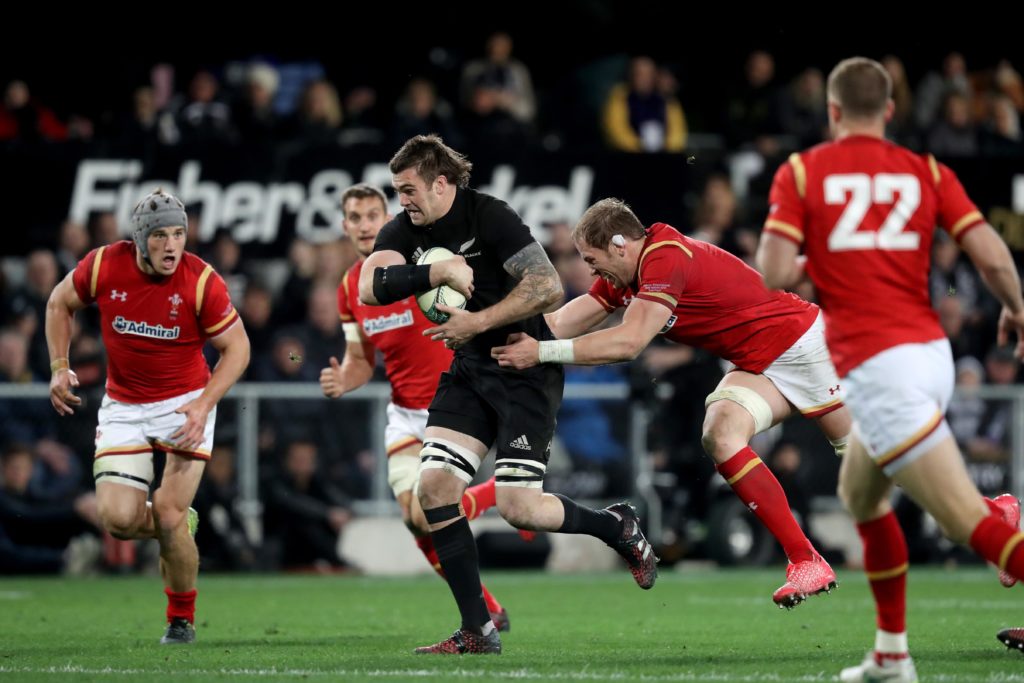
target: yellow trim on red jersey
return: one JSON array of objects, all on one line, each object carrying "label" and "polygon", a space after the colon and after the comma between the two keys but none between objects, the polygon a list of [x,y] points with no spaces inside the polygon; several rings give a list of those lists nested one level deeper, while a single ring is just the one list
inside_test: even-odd
[{"label": "yellow trim on red jersey", "polygon": [[208,328],[204,328],[204,332],[209,335],[212,335],[222,328],[236,317],[236,310],[232,307],[231,311],[218,323]]},{"label": "yellow trim on red jersey", "polygon": [[909,563],[904,563],[896,567],[890,569],[877,571],[878,572],[865,572],[869,581],[879,581],[894,578],[906,574],[909,568]]},{"label": "yellow trim on red jersey", "polygon": [[943,418],[942,412],[938,412],[924,426],[910,437],[899,444],[899,445],[880,456],[876,461],[879,466],[883,466],[896,459],[914,446],[932,431],[934,430]]},{"label": "yellow trim on red jersey", "polygon": [[746,463],[743,468],[732,477],[727,480],[727,482],[730,486],[739,480],[751,471],[753,468],[762,463],[761,458],[755,458]]},{"label": "yellow trim on red jersey", "polygon": [[666,240],[648,245],[642,252],[639,260],[638,271],[642,268],[643,261],[647,254],[656,249],[665,246],[675,246],[683,250],[691,259],[693,256],[692,252],[682,243],[674,240]]},{"label": "yellow trim on red jersey", "polygon": [[928,162],[936,188],[940,184],[941,178],[941,174],[939,169],[938,164],[935,158],[931,153],[927,157]]},{"label": "yellow trim on red jersey", "polygon": [[674,310],[678,303],[677,299],[668,294],[659,292],[647,292],[646,291],[637,293],[637,298],[644,297],[655,297],[662,300],[663,302],[667,302],[673,310]]},{"label": "yellow trim on red jersey", "polygon": [[205,285],[213,270],[212,266],[207,265],[197,281],[196,294],[196,313],[197,317],[201,314],[201,310],[204,298],[204,293]]},{"label": "yellow trim on red jersey", "polygon": [[984,220],[983,214],[976,210],[968,213],[958,220],[949,231],[951,237],[956,238],[964,229],[977,222]]},{"label": "yellow trim on red jersey", "polygon": [[794,225],[775,219],[768,219],[763,227],[767,230],[777,232],[798,242],[803,244],[804,238],[803,231]]},{"label": "yellow trim on red jersey", "polygon": [[102,246],[97,251],[94,260],[91,274],[90,291],[90,296],[95,299],[97,290],[99,273],[103,254],[107,246]]},{"label": "yellow trim on red jersey", "polygon": [[792,153],[789,157],[789,162],[792,167],[798,196],[802,199],[806,196],[806,169],[798,153]]}]

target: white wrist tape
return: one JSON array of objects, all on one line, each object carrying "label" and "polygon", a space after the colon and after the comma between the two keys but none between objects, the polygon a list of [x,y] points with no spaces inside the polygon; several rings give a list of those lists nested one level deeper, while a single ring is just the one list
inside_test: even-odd
[{"label": "white wrist tape", "polygon": [[538,346],[538,358],[540,363],[547,363],[570,364],[574,362],[574,352],[573,339],[563,340],[541,341]]}]

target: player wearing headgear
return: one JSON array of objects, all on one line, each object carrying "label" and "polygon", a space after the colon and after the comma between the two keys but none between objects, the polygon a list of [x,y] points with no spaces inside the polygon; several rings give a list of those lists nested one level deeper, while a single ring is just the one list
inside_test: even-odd
[{"label": "player wearing headgear", "polygon": [[[507,344],[491,351],[500,366],[523,370],[544,363],[593,365],[633,360],[656,336],[707,350],[734,365],[707,400],[702,445],[727,483],[781,544],[789,560],[786,582],[772,596],[779,607],[792,608],[811,595],[832,590],[837,578],[795,521],[782,486],[749,445],[750,438],[797,412],[816,421],[839,455],[843,452],[852,422],[839,397],[839,384],[824,341],[824,325],[817,307],[792,294],[768,291],[759,274],[736,257],[708,243],[686,237],[667,224],[657,222],[647,229],[623,201],[605,198],[587,209],[571,234],[577,248],[597,278],[588,292],[544,317],[558,340],[539,342],[527,335],[512,335]],[[621,325],[588,333],[618,308],[626,308]]]},{"label": "player wearing headgear", "polygon": [[[249,340],[222,278],[204,260],[184,251],[188,223],[183,204],[177,198],[159,189],[140,200],[131,213],[132,238],[90,251],[51,293],[46,310],[46,334],[51,362],[50,399],[59,415],[71,415],[82,400],[72,393],[78,382],[68,356],[74,313],[95,301],[99,309],[103,341],[108,353],[106,392],[99,411],[94,468],[99,515],[106,530],[120,539],[154,538],[159,542],[161,571],[168,600],[167,627],[161,643],[189,643],[195,639],[194,623],[198,554],[193,537],[197,518],[190,506],[212,447],[217,404],[246,368],[250,353]],[[152,453],[155,448],[167,454],[161,483],[147,502],[154,474]],[[201,352],[207,339],[221,355],[212,375]]]}]

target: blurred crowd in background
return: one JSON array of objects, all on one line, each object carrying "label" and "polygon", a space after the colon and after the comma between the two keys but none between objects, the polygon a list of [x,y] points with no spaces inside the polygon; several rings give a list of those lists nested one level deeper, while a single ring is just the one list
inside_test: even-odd
[{"label": "blurred crowd in background", "polygon": [[[382,161],[413,134],[438,133],[456,149],[490,158],[518,158],[532,151],[704,155],[750,152],[762,156],[770,172],[787,153],[828,139],[824,72],[818,65],[778,71],[772,54],[758,49],[712,93],[687,88],[686,68],[642,53],[597,59],[567,75],[534,79],[545,66],[519,60],[514,36],[497,31],[484,40],[479,54],[461,59],[444,49],[424,56],[423,67],[396,84],[337,79],[320,62],[238,59],[185,72],[168,63],[153,64],[139,84],[103,102],[49,102],[32,81],[16,78],[5,84],[0,109],[0,155],[57,154],[71,147],[77,156],[138,159],[149,165],[170,151],[185,156],[222,148],[273,175],[310,149],[356,150]],[[264,535],[255,539],[237,514],[236,423],[227,409],[219,417],[216,448],[195,502],[203,524],[197,537],[205,569],[344,568],[336,539],[353,515],[353,501],[369,498],[375,464],[365,402],[263,400],[258,443]],[[93,436],[106,373],[95,307],[80,313],[69,356],[86,403],[73,417],[59,419],[47,400],[0,399],[0,573],[78,571],[88,567],[128,571],[156,561],[152,552],[99,534],[92,489]],[[336,307],[336,287],[357,256],[347,240],[317,245],[296,238],[279,257],[252,261],[229,229],[202,243],[193,225],[188,248],[212,264],[227,282],[252,344],[252,361],[243,381],[314,383],[330,357],[343,355],[345,342]],[[652,417],[646,440],[666,514],[663,556],[669,561],[708,553],[699,534],[717,498],[714,467],[699,447],[704,399],[724,373],[720,361],[688,347],[655,343],[631,366],[567,368],[567,383],[625,383]],[[939,62],[910,74],[897,54],[881,56],[893,80],[896,110],[888,131],[893,141],[944,158],[1024,159],[1020,118],[1024,110],[1023,64],[1002,60],[974,65],[969,54],[950,53]],[[930,288],[936,310],[953,346],[960,393],[950,408],[949,420],[983,492],[1001,492],[1008,483],[1010,404],[971,397],[973,386],[1016,384],[1019,370],[1009,350],[994,345],[997,306],[951,239],[935,242]],[[100,212],[81,223],[69,219],[31,236],[29,254],[4,259],[0,277],[0,383],[48,383],[49,361],[42,325],[51,289],[91,249],[126,237],[114,214]],[[605,499],[631,493],[632,460],[625,420],[627,403],[580,399],[563,404],[549,488],[583,499]],[[689,213],[678,229],[752,261],[765,211],[763,192],[739,197],[727,172],[713,167],[682,200]],[[831,495],[838,467],[829,447],[811,426],[796,421],[770,432],[755,443],[805,521],[813,497]],[[586,293],[592,277],[571,243],[569,217],[540,226],[569,298]],[[917,559],[937,559],[934,548],[921,547]],[[815,300],[807,283],[797,293]]]}]

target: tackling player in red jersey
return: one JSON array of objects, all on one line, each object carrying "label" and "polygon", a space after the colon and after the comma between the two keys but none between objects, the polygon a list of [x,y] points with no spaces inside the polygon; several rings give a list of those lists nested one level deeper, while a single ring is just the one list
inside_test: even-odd
[{"label": "tackling player in red jersey", "polygon": [[[839,453],[844,449],[851,421],[838,396],[838,381],[827,352],[818,307],[795,296],[767,290],[757,272],[735,257],[713,245],[683,236],[671,226],[659,222],[646,229],[624,202],[605,198],[587,209],[572,233],[580,254],[598,277],[588,292],[545,316],[558,341],[539,342],[527,336],[511,335],[509,345],[491,350],[501,366],[523,369],[546,362],[594,365],[632,360],[659,334],[670,340],[706,349],[735,365],[708,398],[702,445],[726,481],[783,546],[788,558],[787,581],[772,597],[780,607],[794,607],[809,596],[835,587],[835,574],[812,546],[793,517],[781,485],[748,445],[751,438],[796,412],[815,420]],[[626,310],[621,325],[586,334],[619,307]]]},{"label": "tackling player in red jersey", "polygon": [[827,341],[843,384],[845,400],[856,420],[849,450],[842,463],[838,493],[856,520],[864,545],[864,563],[876,602],[877,628],[875,647],[860,665],[842,670],[842,681],[916,681],[916,673],[907,648],[905,613],[906,542],[888,501],[894,481],[936,519],[948,538],[966,545],[1007,573],[1001,576],[1005,586],[1024,576],[1024,535],[1018,531],[1020,507],[1012,495],[985,500],[971,481],[944,415],[953,390],[954,376],[951,349],[929,301],[927,282],[933,231],[937,224],[953,237],[978,268],[987,286],[1004,306],[999,323],[999,343],[1011,332],[1018,333],[1017,356],[1024,352],[1024,302],[1017,270],[1006,246],[970,200],[953,172],[929,155],[916,154],[884,139],[885,126],[893,112],[890,77],[877,61],[855,57],[839,63],[828,77],[828,113],[834,140],[790,157],[775,176],[757,262],[769,287],[790,287],[806,272],[815,285],[826,317]]},{"label": "tackling player in red jersey", "polygon": [[[190,506],[212,448],[217,403],[244,372],[249,360],[249,341],[223,280],[208,264],[184,250],[188,221],[181,201],[159,189],[142,200],[132,211],[132,238],[92,250],[52,292],[46,308],[46,334],[51,361],[50,400],[59,414],[68,415],[82,401],[71,392],[78,382],[67,357],[75,312],[94,302],[99,307],[103,340],[109,357],[106,393],[99,411],[94,469],[99,514],[107,531],[121,539],[156,538],[160,546],[161,570],[168,599],[167,629],[161,643],[192,643],[199,554],[192,536],[198,519]],[[160,487],[152,493],[152,504],[146,503],[154,474],[152,450],[165,451],[166,462]],[[212,374],[201,352],[207,340],[220,352],[220,360]]]},{"label": "tackling player in red jersey", "polygon": [[[326,397],[337,398],[366,384],[372,378],[376,349],[383,354],[386,373],[392,386],[392,398],[387,407],[386,445],[389,483],[401,508],[404,523],[414,535],[417,545],[438,574],[444,576],[418,498],[413,494],[418,478],[428,408],[436,390],[440,374],[450,368],[453,351],[423,336],[423,331],[433,326],[422,314],[413,296],[386,306],[367,306],[358,300],[358,282],[363,263],[373,249],[378,232],[389,219],[385,194],[378,188],[362,184],[348,188],[343,194],[341,202],[344,229],[360,255],[360,260],[344,275],[338,290],[338,307],[346,337],[346,350],[341,364],[332,356],[330,366],[321,370],[320,383]],[[465,490],[462,505],[468,518],[474,519],[495,504],[494,477],[483,483]],[[485,587],[480,587],[495,626],[503,632],[509,629],[508,613]],[[533,532],[519,532],[528,540],[533,538]]]}]

